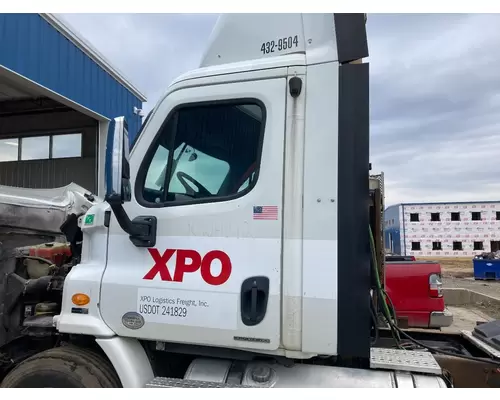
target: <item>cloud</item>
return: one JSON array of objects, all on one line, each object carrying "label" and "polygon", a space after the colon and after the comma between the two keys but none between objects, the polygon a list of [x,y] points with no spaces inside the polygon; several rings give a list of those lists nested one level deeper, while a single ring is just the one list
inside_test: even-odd
[{"label": "cloud", "polygon": [[[500,81],[497,76],[500,54],[497,49],[500,38],[500,14],[462,14],[395,14],[391,15],[369,14],[367,24],[370,53],[371,87],[371,161],[375,172],[384,171],[386,180],[386,203],[429,201],[495,200],[500,198],[500,167],[495,157],[500,151]],[[149,102],[144,109],[149,110],[175,77],[188,70],[197,67],[216,19],[217,15],[162,14],[64,14],[64,18],[73,26],[141,89],[146,92]]]},{"label": "cloud", "polygon": [[79,32],[135,85],[147,95],[148,102],[143,109],[146,113],[153,107],[160,96],[174,79],[181,74],[198,66],[210,34],[217,19],[217,15],[211,14],[64,14],[59,15]]},{"label": "cloud", "polygon": [[500,58],[496,50],[500,37],[500,15],[375,15],[368,19],[371,73],[371,160],[375,170],[383,170],[386,178],[386,203],[429,201],[493,200],[500,199],[498,174],[500,169],[493,160],[500,151],[500,142],[496,139],[500,131],[500,82],[497,71]]}]

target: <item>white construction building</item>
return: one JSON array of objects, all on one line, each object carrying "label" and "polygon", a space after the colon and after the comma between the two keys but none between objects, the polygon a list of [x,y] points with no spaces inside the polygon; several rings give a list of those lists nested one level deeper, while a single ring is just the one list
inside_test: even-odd
[{"label": "white construction building", "polygon": [[420,257],[466,257],[487,252],[492,252],[500,250],[500,201],[485,201],[481,202],[418,203],[399,204],[388,207],[384,214],[384,236],[386,249],[396,254]]}]

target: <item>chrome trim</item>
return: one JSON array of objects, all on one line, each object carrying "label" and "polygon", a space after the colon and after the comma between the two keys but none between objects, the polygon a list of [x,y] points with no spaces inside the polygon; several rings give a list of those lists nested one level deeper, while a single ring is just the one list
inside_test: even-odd
[{"label": "chrome trim", "polygon": [[448,327],[452,325],[453,321],[453,314],[449,311],[446,308],[445,311],[435,311],[430,313],[430,317],[429,326],[431,328],[435,328]]}]

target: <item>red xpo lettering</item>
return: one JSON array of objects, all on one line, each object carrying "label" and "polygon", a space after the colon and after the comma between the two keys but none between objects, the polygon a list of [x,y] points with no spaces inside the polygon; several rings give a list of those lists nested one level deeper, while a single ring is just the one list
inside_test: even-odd
[{"label": "red xpo lettering", "polygon": [[[147,272],[143,279],[148,280],[153,280],[159,273],[161,281],[167,281],[182,282],[185,273],[193,273],[199,270],[202,278],[207,284],[216,286],[224,284],[230,277],[232,270],[232,265],[229,257],[225,252],[218,250],[209,251],[203,258],[196,250],[176,249],[167,249],[162,256],[156,248],[149,248],[148,250],[155,263],[151,270]],[[175,253],[177,252],[173,279],[167,264]],[[212,273],[212,264],[217,259],[221,265],[221,272],[215,277]]]}]

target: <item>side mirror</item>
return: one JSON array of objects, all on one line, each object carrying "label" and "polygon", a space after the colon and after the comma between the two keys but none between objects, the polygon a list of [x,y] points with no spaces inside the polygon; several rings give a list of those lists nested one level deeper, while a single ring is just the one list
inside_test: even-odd
[{"label": "side mirror", "polygon": [[129,163],[129,149],[128,126],[124,117],[116,117],[111,123],[108,133],[106,149],[106,191],[105,200],[110,204],[122,204],[131,200],[130,170]]},{"label": "side mirror", "polygon": [[155,216],[138,216],[131,221],[122,204],[131,201],[130,167],[129,164],[129,148],[128,127],[124,117],[119,117],[111,121],[107,139],[106,150],[105,176],[106,190],[105,200],[108,202],[121,228],[128,234],[130,239],[135,246],[140,247],[154,247],[156,243],[156,233],[157,221]]}]

